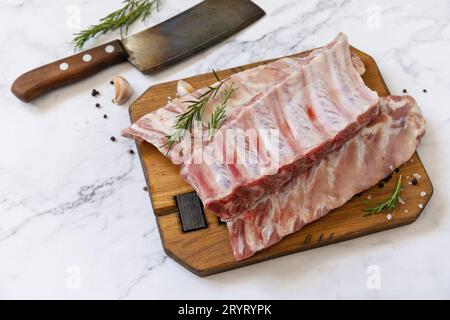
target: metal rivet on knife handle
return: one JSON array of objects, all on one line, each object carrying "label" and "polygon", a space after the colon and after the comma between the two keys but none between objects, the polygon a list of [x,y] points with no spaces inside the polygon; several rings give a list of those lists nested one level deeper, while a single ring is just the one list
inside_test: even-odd
[{"label": "metal rivet on knife handle", "polygon": [[84,62],[90,62],[92,59],[92,55],[88,54],[84,54],[82,58]]},{"label": "metal rivet on knife handle", "polygon": [[59,68],[61,71],[65,71],[69,69],[69,64],[64,62],[65,63],[61,63],[59,66]]},{"label": "metal rivet on knife handle", "polygon": [[181,222],[182,228],[184,232],[192,231],[205,228],[207,227],[207,225],[203,210],[203,206],[199,198],[195,192],[183,194],[175,196]]},{"label": "metal rivet on knife handle", "polygon": [[106,53],[110,53],[114,52],[115,48],[113,47],[115,46],[109,45],[105,47],[105,51]]}]

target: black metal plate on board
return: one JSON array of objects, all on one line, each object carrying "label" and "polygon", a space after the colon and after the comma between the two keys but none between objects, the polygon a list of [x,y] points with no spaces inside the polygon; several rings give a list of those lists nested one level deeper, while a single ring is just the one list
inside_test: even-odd
[{"label": "black metal plate on board", "polygon": [[192,192],[179,195],[175,197],[178,209],[181,222],[182,228],[184,232],[192,231],[205,228],[207,227],[207,225],[201,201],[195,192]]}]

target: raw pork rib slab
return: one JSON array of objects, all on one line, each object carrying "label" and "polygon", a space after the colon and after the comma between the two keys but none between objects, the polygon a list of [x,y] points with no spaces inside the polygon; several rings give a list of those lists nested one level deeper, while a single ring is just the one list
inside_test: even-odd
[{"label": "raw pork rib slab", "polygon": [[388,175],[396,168],[410,159],[425,131],[424,127],[425,121],[418,106],[411,96],[391,96],[380,99],[381,114],[338,150],[330,154],[306,172],[289,182],[272,195],[262,200],[253,207],[227,223],[229,229],[231,245],[236,259],[240,260],[250,257],[256,252],[274,244],[286,236],[299,230],[305,225],[322,217],[332,210],[343,205],[355,195],[369,188]]},{"label": "raw pork rib slab", "polygon": [[[284,80],[274,84],[271,90],[248,107],[241,110],[235,118],[221,126],[221,132],[247,132],[251,130],[257,133],[256,143],[249,143],[244,147],[225,142],[225,147],[221,146],[222,141],[216,137],[213,141],[203,147],[192,150],[196,157],[200,153],[204,163],[182,163],[181,173],[184,178],[197,192],[205,207],[216,213],[224,220],[232,218],[254,205],[255,202],[274,192],[283,185],[306,170],[329,153],[338,148],[352,137],[378,114],[378,95],[365,86],[363,81],[353,65],[346,35],[340,34],[334,41],[310,57],[307,63],[302,64]],[[270,140],[260,134],[262,128],[276,130],[280,136],[277,140]],[[235,160],[231,163],[218,159],[228,159],[229,154],[235,154]],[[271,161],[274,154],[278,154],[277,161]],[[253,159],[259,159],[256,166]],[[244,151],[248,156],[241,156]]]},{"label": "raw pork rib slab", "polygon": [[[269,64],[264,65],[231,75],[227,83],[232,83],[240,89],[229,99],[227,105],[225,123],[232,121],[245,108],[250,106],[272,89],[273,86],[281,82],[298,69],[300,65],[306,63],[322,50],[318,49],[306,57],[302,58],[285,58],[277,60]],[[206,89],[202,88],[191,93],[170,101],[166,106],[144,116],[130,127],[122,131],[123,135],[130,138],[135,137],[142,139],[154,145],[174,163],[179,165],[186,161],[186,156],[181,153],[175,147],[170,150],[164,145],[167,141],[167,137],[173,132],[177,117],[187,111],[188,103],[184,102],[195,100],[204,93]],[[209,119],[212,112],[219,99],[211,99],[205,109],[203,119]],[[361,65],[361,60],[355,60],[357,65]],[[184,143],[187,137],[182,138]],[[206,126],[202,129],[206,132]],[[218,82],[212,85],[217,86]]]},{"label": "raw pork rib slab", "polygon": [[[227,104],[225,123],[232,121],[245,108],[250,106],[257,101],[271,90],[273,86],[281,82],[298,69],[302,64],[306,64],[323,50],[332,46],[338,41],[346,40],[345,35],[340,34],[335,40],[323,48],[315,50],[305,57],[287,58],[280,59],[268,64],[253,68],[231,75],[227,83],[232,83],[240,89],[230,99]],[[123,135],[130,138],[136,138],[144,140],[154,145],[161,152],[166,155],[174,164],[181,165],[185,160],[185,156],[175,147],[170,150],[164,145],[167,140],[167,136],[173,132],[175,123],[178,116],[186,111],[188,105],[184,102],[196,99],[204,93],[206,89],[202,88],[190,94],[169,101],[167,105],[144,116],[122,132]],[[364,74],[365,70],[364,64],[358,56],[352,54],[352,61],[357,71],[360,75]],[[217,103],[217,100],[212,99],[205,108],[205,119],[209,119],[211,113]]]}]

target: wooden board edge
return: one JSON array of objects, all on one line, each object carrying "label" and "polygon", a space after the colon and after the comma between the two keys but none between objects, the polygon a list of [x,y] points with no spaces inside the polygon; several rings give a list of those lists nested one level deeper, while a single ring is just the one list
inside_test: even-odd
[{"label": "wooden board edge", "polygon": [[430,192],[430,196],[424,205],[424,207],[420,211],[416,219],[420,216],[422,212],[431,199],[434,193],[434,186],[432,181],[425,166],[424,165],[416,149],[415,153],[417,156],[417,158],[426,175],[427,179],[429,182],[431,190]]},{"label": "wooden board edge", "polygon": [[376,61],[373,57],[365,52],[358,49],[352,46],[349,46],[360,55],[362,55],[364,56],[371,61],[376,68],[376,72],[379,77],[384,88],[386,88],[386,90],[389,96],[390,92],[389,89],[383,77]]}]

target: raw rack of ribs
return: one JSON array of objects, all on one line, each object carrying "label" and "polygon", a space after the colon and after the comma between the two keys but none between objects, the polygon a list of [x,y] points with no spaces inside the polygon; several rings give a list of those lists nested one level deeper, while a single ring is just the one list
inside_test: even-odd
[{"label": "raw rack of ribs", "polygon": [[328,155],[317,164],[301,175],[287,183],[275,193],[261,200],[250,209],[233,219],[227,222],[231,244],[235,258],[241,260],[250,257],[256,252],[273,245],[284,237],[297,231],[305,225],[322,217],[332,210],[343,205],[355,195],[371,187],[390,174],[393,170],[409,160],[415,151],[421,138],[425,132],[425,122],[420,109],[414,99],[409,96],[391,96],[380,98],[380,114],[354,137],[348,141],[338,150]]},{"label": "raw rack of ribs", "polygon": [[[341,33],[333,42],[311,55],[283,80],[275,83],[269,91],[246,108],[242,108],[236,115],[221,127],[220,131],[211,142],[199,148],[193,148],[191,158],[197,161],[185,161],[181,166],[181,175],[197,192],[205,207],[216,213],[224,220],[232,218],[249,208],[257,201],[270,194],[292,179],[305,171],[329,153],[335,150],[352,137],[363,127],[378,114],[378,95],[367,87],[353,65],[347,38]],[[242,146],[226,136],[231,131],[237,135],[250,132],[257,136]],[[277,133],[276,138],[268,137],[266,129]]]},{"label": "raw rack of ribs", "polygon": [[[165,144],[172,133],[178,117],[189,109],[189,102],[198,99],[208,88],[203,88],[169,101],[166,106],[146,115],[122,132],[126,136],[142,139],[154,145],[175,164],[180,165],[182,176],[196,191],[204,206],[217,214],[228,226],[233,252],[237,260],[242,260],[271,245],[345,203],[356,194],[369,188],[410,158],[424,133],[424,119],[414,99],[408,96],[394,96],[379,98],[377,93],[366,87],[360,75],[365,71],[363,62],[350,52],[347,37],[341,33],[328,45],[297,58],[285,58],[232,75],[223,82],[238,88],[228,101],[224,121],[212,140],[208,138],[207,124],[200,121],[194,123],[194,130],[170,149]],[[220,100],[219,94],[208,102],[203,112],[207,120]],[[267,131],[276,132],[275,136],[268,136]],[[231,141],[228,132],[233,132]],[[200,143],[195,142],[200,137]]]}]

